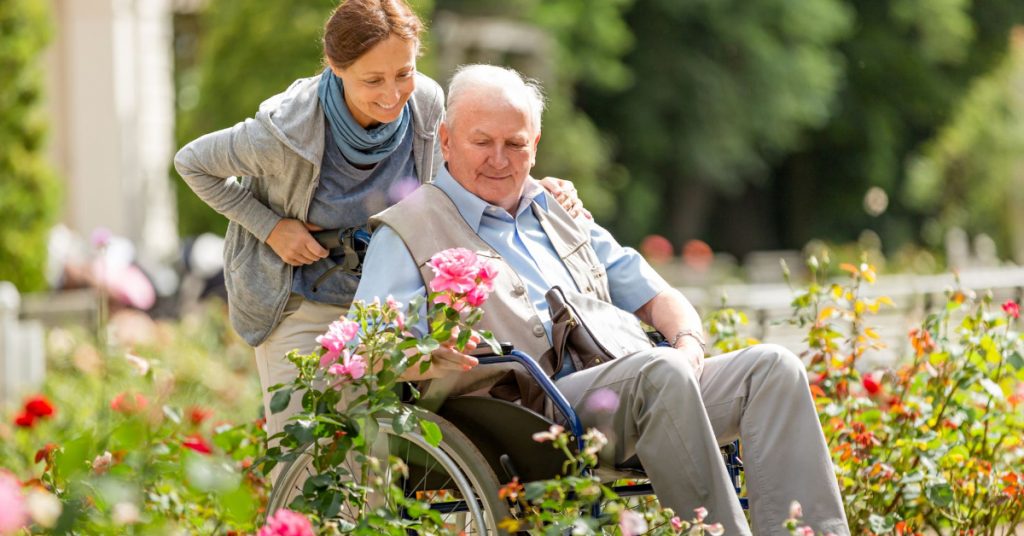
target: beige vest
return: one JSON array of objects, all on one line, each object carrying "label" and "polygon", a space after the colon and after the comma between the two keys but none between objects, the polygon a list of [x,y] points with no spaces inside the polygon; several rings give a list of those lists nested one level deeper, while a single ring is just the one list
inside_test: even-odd
[{"label": "beige vest", "polygon": [[[491,247],[478,236],[464,219],[451,199],[438,187],[428,184],[419,188],[402,201],[370,219],[371,231],[383,224],[392,228],[404,242],[419,269],[426,287],[434,275],[427,263],[434,254],[447,248],[464,247],[497,263],[498,271],[494,291],[483,306],[484,314],[477,328],[491,331],[499,341],[510,342],[518,349],[535,358],[550,377],[560,368],[561,364],[556,362],[543,325],[520,277]],[[611,302],[606,272],[591,245],[589,231],[577,222],[546,192],[548,208],[547,212],[534,204],[532,208],[547,236],[581,292],[607,302]],[[424,398],[486,393],[508,400],[522,399],[523,405],[540,410],[542,398],[538,389],[518,366],[486,366],[441,380],[435,380]]]}]

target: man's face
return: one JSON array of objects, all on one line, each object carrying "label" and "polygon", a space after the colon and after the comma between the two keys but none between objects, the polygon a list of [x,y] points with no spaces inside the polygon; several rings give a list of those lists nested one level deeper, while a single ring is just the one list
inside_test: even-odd
[{"label": "man's face", "polygon": [[457,106],[452,122],[446,120],[440,130],[441,148],[451,174],[464,188],[490,203],[501,207],[511,213],[515,212],[525,183],[534,164],[540,133],[534,131],[525,103],[509,103],[507,99],[491,95],[491,100],[484,95],[467,95]]}]

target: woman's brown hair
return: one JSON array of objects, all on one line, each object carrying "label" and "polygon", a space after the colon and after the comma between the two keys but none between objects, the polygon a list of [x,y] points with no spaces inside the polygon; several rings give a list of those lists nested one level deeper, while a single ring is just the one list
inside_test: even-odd
[{"label": "woman's brown hair", "polygon": [[344,69],[348,67],[369,50],[392,35],[418,43],[423,27],[421,20],[403,0],[346,0],[335,9],[326,23],[323,40],[325,56],[334,67]]}]

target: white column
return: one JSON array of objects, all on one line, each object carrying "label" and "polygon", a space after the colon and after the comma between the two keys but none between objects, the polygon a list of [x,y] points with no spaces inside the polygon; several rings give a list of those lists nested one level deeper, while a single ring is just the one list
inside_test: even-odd
[{"label": "white column", "polygon": [[48,60],[48,90],[53,160],[65,182],[64,221],[70,228],[85,235],[100,226],[133,240],[143,255],[152,259],[170,256],[177,250],[176,214],[169,174],[173,148],[174,120],[172,14],[169,0],[53,0],[55,39]]}]

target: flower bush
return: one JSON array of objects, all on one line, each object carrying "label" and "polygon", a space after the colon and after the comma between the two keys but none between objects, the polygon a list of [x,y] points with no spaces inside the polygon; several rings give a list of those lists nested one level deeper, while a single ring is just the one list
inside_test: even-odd
[{"label": "flower bush", "polygon": [[[428,300],[404,307],[392,300],[354,306],[351,317],[325,328],[318,353],[291,357],[300,371],[295,384],[278,386],[274,408],[283,409],[292,396],[302,396],[304,408],[268,451],[259,420],[260,395],[248,347],[231,334],[222,305],[213,305],[173,326],[113,319],[99,337],[66,329],[50,331],[47,385],[3,411],[0,429],[0,532],[104,534],[120,532],[288,535],[347,533],[458,533],[424,507],[425,496],[406,497],[394,488],[404,468],[397,459],[376,459],[370,449],[379,419],[388,418],[399,430],[415,430],[437,445],[441,431],[406,404],[395,388],[401,371],[426,372],[430,352],[444,344],[466,349],[487,338],[473,329],[495,273],[484,263],[462,252],[437,256],[432,264],[437,274]],[[811,260],[812,281],[794,291],[792,322],[808,332],[803,352],[854,534],[994,534],[1018,531],[1024,517],[1024,353],[1017,302],[951,287],[944,303],[907,334],[907,358],[883,367],[867,367],[865,355],[881,345],[875,315],[894,305],[867,292],[876,275],[870,264],[832,266]],[[603,438],[591,431],[579,453],[564,430],[553,429],[537,436],[566,455],[565,476],[548,482],[508,482],[499,492],[515,514],[504,526],[536,535],[569,531],[578,534],[716,534],[718,529],[705,512],[673,513],[649,498],[621,498],[587,473]],[[269,484],[261,473],[295,458],[304,444],[313,449],[318,476],[288,508],[264,516]],[[745,312],[724,308],[706,315],[713,352],[726,352],[749,344]],[[785,527],[793,534],[809,535],[796,504]],[[349,524],[336,521],[334,500],[356,505]],[[348,457],[359,457],[360,475],[336,471]],[[424,317],[430,328],[424,337],[412,337],[408,328]],[[842,282],[822,279],[838,270],[848,275]],[[603,503],[603,516],[589,516],[593,502]],[[388,498],[382,504],[362,500],[374,494]],[[615,397],[595,397],[596,403],[615,405]]]},{"label": "flower bush", "polygon": [[[407,469],[399,458],[379,459],[373,455],[381,419],[388,419],[397,435],[417,429],[435,448],[442,439],[440,427],[432,421],[420,418],[423,410],[403,402],[399,379],[407,371],[426,373],[431,365],[431,354],[443,345],[463,352],[472,351],[481,340],[498,349],[490,333],[472,329],[482,316],[481,306],[493,288],[494,266],[465,249],[453,249],[438,253],[429,262],[435,273],[426,302],[411,302],[407,310],[392,298],[371,303],[353,302],[348,317],[334,322],[316,339],[322,348],[310,355],[289,354],[288,359],[299,371],[294,382],[272,387],[271,412],[285,411],[294,396],[301,396],[303,410],[289,419],[282,432],[269,438],[276,442],[257,463],[268,473],[277,464],[292,462],[308,451],[313,477],[303,482],[302,489],[287,505],[290,511],[308,514],[323,533],[404,534],[408,532],[441,533],[447,531],[439,515],[416,497],[408,497],[393,483]],[[427,333],[419,338],[407,329],[407,324],[417,324],[424,313]]]},{"label": "flower bush", "polygon": [[[867,351],[882,346],[878,332],[870,324],[871,317],[893,302],[886,297],[868,298],[863,288],[875,281],[873,266],[842,264],[840,268],[849,274],[849,283],[820,283],[815,279],[793,299],[793,322],[808,329],[809,375],[839,479],[852,532],[877,534],[964,533],[979,534],[1012,533],[1024,519],[1024,447],[1024,418],[1019,407],[1024,398],[1024,341],[1014,325],[1019,315],[1019,305],[1011,299],[997,308],[990,293],[980,295],[957,288],[949,289],[945,306],[930,314],[907,335],[913,352],[909,359],[879,370],[864,370],[860,362]],[[821,268],[813,257],[809,265],[816,274]]]}]

